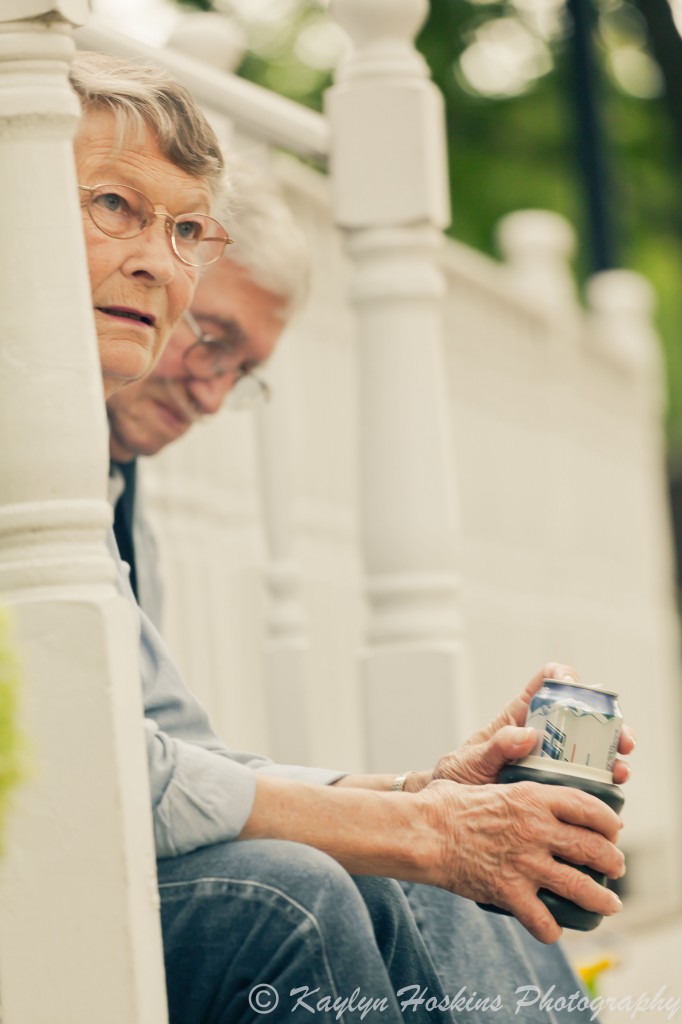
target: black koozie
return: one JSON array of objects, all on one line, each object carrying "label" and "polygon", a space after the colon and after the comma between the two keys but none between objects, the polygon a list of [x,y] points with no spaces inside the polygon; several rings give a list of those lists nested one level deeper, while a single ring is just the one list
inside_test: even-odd
[{"label": "black koozie", "polygon": [[[525,781],[541,782],[547,784],[573,787],[600,798],[617,813],[621,811],[624,801],[622,790],[616,785],[583,778],[578,776],[525,766],[520,764],[511,764],[504,767],[500,773],[498,781],[502,783],[511,783]],[[552,914],[560,926],[582,931],[590,931],[597,927],[603,915],[588,911],[576,904],[546,889],[540,889],[537,895]],[[602,885],[606,885],[607,877],[585,866],[575,865],[577,869],[587,874]],[[510,915],[508,911],[500,908],[492,904],[478,904],[483,910]]]}]

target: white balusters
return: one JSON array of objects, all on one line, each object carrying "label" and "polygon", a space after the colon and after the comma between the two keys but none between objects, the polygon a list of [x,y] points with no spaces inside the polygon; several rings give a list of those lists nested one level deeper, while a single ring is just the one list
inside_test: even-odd
[{"label": "white balusters", "polygon": [[351,294],[357,324],[360,415],[361,532],[370,608],[368,648],[362,659],[362,682],[365,700],[369,769],[405,768],[405,757],[421,765],[452,746],[469,726],[467,674],[463,666],[456,561],[457,526],[451,432],[441,347],[443,278],[439,265],[443,226],[449,221],[441,98],[411,40],[428,10],[424,0],[339,0],[332,6],[340,23],[349,33],[355,48],[341,67],[326,103],[332,135],[331,156],[336,221],[347,233],[347,247],[354,266]]},{"label": "white balusters", "polygon": [[287,354],[280,349],[271,363],[269,376],[273,383],[274,399],[257,414],[258,462],[267,563],[264,577],[270,594],[266,618],[265,659],[266,702],[271,756],[281,763],[311,764],[311,735],[309,699],[310,653],[308,626],[300,592],[300,571],[295,552],[292,518],[293,506],[288,430],[290,419],[287,409],[287,388],[282,357]]},{"label": "white balusters", "polygon": [[535,306],[558,315],[568,312],[574,316],[578,313],[576,291],[569,263],[575,251],[575,236],[573,228],[565,218],[552,212],[543,210],[521,210],[508,215],[501,220],[497,230],[498,244],[509,269],[513,285],[519,294],[526,297]]},{"label": "white balusters", "polygon": [[122,1024],[161,1024],[167,1018],[143,734],[137,645],[131,609],[114,588],[114,568],[105,548],[105,531],[112,515],[105,499],[107,464],[106,423],[71,144],[81,108],[67,81],[68,63],[74,50],[69,31],[88,16],[86,0],[9,0],[0,12],[0,162],[3,239],[0,316],[0,600],[13,603],[21,656],[25,667],[24,728],[30,740],[34,774],[18,793],[2,868],[0,989],[4,1024]]},{"label": "white balusters", "polygon": [[603,353],[614,362],[650,377],[659,378],[662,372],[660,345],[653,321],[655,306],[655,296],[651,284],[638,273],[626,270],[610,270],[594,275],[588,283],[587,293],[590,315],[591,341],[595,350]]},{"label": "white balusters", "polygon": [[224,72],[234,72],[243,58],[246,48],[246,40],[244,32],[235,20],[217,12],[200,11],[183,16],[173,30],[167,44],[173,49]]}]

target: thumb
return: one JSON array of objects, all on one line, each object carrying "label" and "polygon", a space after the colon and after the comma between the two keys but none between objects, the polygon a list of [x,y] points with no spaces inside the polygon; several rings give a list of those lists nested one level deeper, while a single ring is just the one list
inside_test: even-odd
[{"label": "thumb", "polygon": [[537,731],[531,727],[518,727],[510,725],[501,729],[492,737],[487,751],[484,756],[488,770],[492,773],[496,773],[508,762],[527,756],[533,749],[537,740]]}]

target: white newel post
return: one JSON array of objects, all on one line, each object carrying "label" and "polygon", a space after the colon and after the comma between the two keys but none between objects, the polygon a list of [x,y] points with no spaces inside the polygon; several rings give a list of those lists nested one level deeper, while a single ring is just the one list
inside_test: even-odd
[{"label": "white newel post", "polygon": [[442,299],[445,285],[439,265],[443,228],[449,220],[442,100],[411,41],[427,14],[427,0],[334,0],[333,10],[355,47],[339,70],[327,104],[331,131],[331,163],[336,221],[347,232],[347,247],[353,263],[352,298],[357,323],[360,401],[361,526],[370,614],[367,647],[360,659],[370,770],[398,770],[431,763],[437,755],[454,747],[470,727],[469,678],[463,651],[456,568],[457,527],[451,430],[442,353]]},{"label": "white newel post", "polygon": [[24,728],[30,744],[30,778],[18,792],[8,834],[0,903],[0,997],[4,1024],[161,1024],[167,1019],[135,633],[131,607],[115,592],[113,564],[105,548],[105,531],[112,515],[105,499],[107,464],[106,424],[71,145],[80,107],[67,82],[68,63],[75,50],[69,32],[88,17],[87,0],[5,0],[0,11],[0,195],[3,229],[0,282],[0,601],[12,604],[24,670]]}]

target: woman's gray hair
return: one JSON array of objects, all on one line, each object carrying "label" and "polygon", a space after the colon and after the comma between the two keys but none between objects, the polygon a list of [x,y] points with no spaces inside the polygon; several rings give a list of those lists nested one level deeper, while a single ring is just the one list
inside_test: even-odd
[{"label": "woman's gray hair", "polygon": [[117,119],[120,144],[131,132],[142,137],[145,128],[151,129],[164,156],[188,174],[205,180],[215,197],[220,193],[224,163],[216,134],[188,91],[160,68],[150,64],[135,63],[100,53],[80,52],[74,56],[70,69],[70,81],[78,96],[84,111],[102,109],[111,111]]},{"label": "woman's gray hair", "polygon": [[235,244],[228,247],[224,256],[242,266],[256,284],[287,301],[282,316],[287,319],[304,302],[308,292],[310,269],[309,245],[271,173],[267,175],[260,167],[238,155],[231,153],[226,156],[226,173],[221,195],[212,212],[222,224],[226,225]]}]

